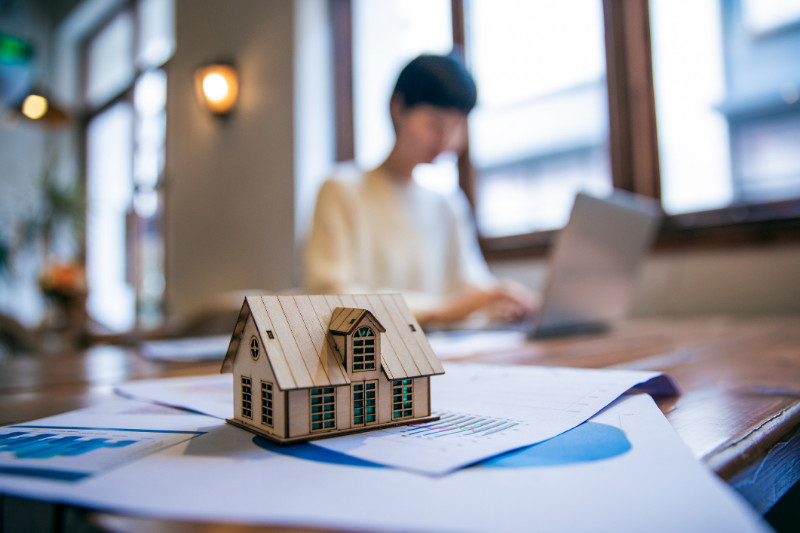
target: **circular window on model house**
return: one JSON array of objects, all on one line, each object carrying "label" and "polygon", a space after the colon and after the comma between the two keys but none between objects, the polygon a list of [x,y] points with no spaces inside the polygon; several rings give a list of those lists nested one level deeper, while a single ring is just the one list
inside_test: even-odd
[{"label": "circular window on model house", "polygon": [[255,360],[258,358],[260,350],[259,342],[256,336],[252,336],[250,342],[250,351],[251,357]]}]

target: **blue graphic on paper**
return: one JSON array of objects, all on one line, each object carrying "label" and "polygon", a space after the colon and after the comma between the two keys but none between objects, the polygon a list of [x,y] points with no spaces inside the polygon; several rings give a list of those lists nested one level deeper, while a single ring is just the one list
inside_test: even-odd
[{"label": "blue graphic on paper", "polygon": [[193,431],[167,431],[125,428],[48,427],[44,426],[19,425],[0,429],[0,474],[58,481],[78,481],[152,453],[158,450],[186,440],[202,433]]},{"label": "blue graphic on paper", "polygon": [[[586,422],[573,429],[546,441],[493,457],[473,466],[475,467],[504,468],[541,467],[590,462],[611,458],[626,453],[631,449],[631,445],[624,432],[620,429],[609,425],[593,422]],[[311,461],[340,465],[381,468],[383,465],[353,457],[307,443],[287,446],[277,445],[262,437],[254,437],[253,442],[263,448],[275,453]]]}]

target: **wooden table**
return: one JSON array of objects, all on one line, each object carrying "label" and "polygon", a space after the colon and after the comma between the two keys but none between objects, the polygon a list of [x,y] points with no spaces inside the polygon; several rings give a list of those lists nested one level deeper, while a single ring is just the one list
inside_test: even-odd
[{"label": "wooden table", "polygon": [[[657,399],[660,408],[695,455],[746,497],[760,513],[768,511],[800,478],[800,317],[741,319],[721,317],[632,321],[607,334],[532,341],[521,347],[479,354],[464,359],[472,362],[586,367],[591,368],[618,367],[665,371],[675,378],[683,392],[680,396]],[[152,362],[141,357],[134,348],[99,346],[84,351],[30,359],[7,359],[0,362],[0,424],[5,425],[39,418],[103,402],[113,395],[113,386],[125,380],[217,373],[219,362],[191,363]],[[3,518],[6,523],[35,515],[40,523],[31,525],[43,530],[76,531],[250,531],[258,528],[231,525],[176,523],[124,517],[65,508],[47,512],[35,511],[43,504],[5,497]]]}]

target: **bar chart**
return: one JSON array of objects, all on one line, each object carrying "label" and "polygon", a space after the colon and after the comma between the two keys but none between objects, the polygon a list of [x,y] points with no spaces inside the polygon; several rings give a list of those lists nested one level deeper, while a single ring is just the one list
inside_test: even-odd
[{"label": "bar chart", "polygon": [[114,428],[54,427],[25,426],[0,427],[0,473],[23,477],[68,482],[75,482],[107,470],[121,466],[133,460],[194,437],[203,432],[181,431],[166,431]]},{"label": "bar chart", "polygon": [[85,438],[77,435],[59,436],[54,433],[43,433],[35,434],[28,431],[14,431],[0,436],[0,452],[10,451],[16,458],[33,459],[46,459],[61,456],[79,456],[104,447],[119,448],[135,444],[137,440],[112,440],[104,438]]},{"label": "bar chart", "polygon": [[435,439],[445,437],[467,436],[472,437],[486,437],[510,430],[519,425],[518,421],[506,419],[483,417],[447,412],[439,412],[440,419],[433,422],[408,426],[402,430],[401,435],[414,437]]}]

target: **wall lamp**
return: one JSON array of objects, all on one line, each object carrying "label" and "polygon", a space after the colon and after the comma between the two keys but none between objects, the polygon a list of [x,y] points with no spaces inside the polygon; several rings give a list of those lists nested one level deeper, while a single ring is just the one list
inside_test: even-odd
[{"label": "wall lamp", "polygon": [[53,104],[42,91],[33,89],[15,108],[16,111],[28,119],[34,121],[39,121],[53,125],[63,124],[67,119],[67,113],[59,107]]},{"label": "wall lamp", "polygon": [[238,98],[238,75],[236,70],[230,63],[215,63],[199,67],[195,72],[195,86],[198,98],[201,104],[217,116],[227,116],[232,112],[236,105]]}]

